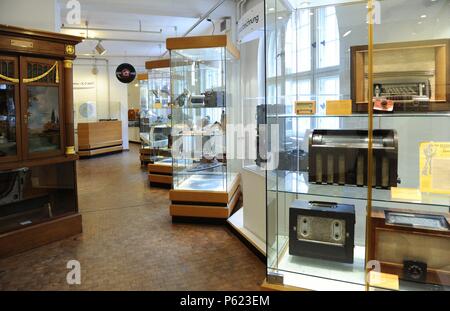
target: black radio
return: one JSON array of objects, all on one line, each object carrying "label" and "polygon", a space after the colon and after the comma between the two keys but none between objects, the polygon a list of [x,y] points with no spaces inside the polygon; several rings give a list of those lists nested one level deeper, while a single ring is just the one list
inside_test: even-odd
[{"label": "black radio", "polygon": [[289,254],[293,255],[323,259],[346,263],[353,263],[354,252],[355,210],[353,205],[319,202],[309,202],[296,200],[291,204],[289,221],[290,225],[289,248]]}]

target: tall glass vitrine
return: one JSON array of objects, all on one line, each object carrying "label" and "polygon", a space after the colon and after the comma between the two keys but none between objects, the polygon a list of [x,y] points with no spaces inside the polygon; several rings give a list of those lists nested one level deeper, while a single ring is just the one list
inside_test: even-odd
[{"label": "tall glass vitrine", "polygon": [[[267,171],[267,285],[279,284],[314,290],[425,290],[448,289],[450,261],[449,193],[445,189],[449,177],[444,170],[450,136],[447,89],[448,34],[436,32],[432,20],[443,24],[450,8],[442,3],[427,5],[420,1],[330,1],[324,5],[292,1],[288,7],[280,1],[266,0],[266,116],[269,129],[265,141],[269,152],[265,154]],[[408,13],[392,16],[391,11]]]},{"label": "tall glass vitrine", "polygon": [[171,147],[172,143],[171,128],[172,107],[170,97],[170,59],[161,59],[147,62],[146,67],[148,71],[148,108],[146,114],[147,126],[145,127],[142,139],[148,149],[148,168],[150,185],[157,186],[172,186],[172,166]]},{"label": "tall glass vitrine", "polygon": [[232,124],[234,110],[238,103],[232,92],[236,88],[238,76],[237,70],[239,55],[238,50],[231,44],[226,35],[199,37],[173,38],[167,40],[167,46],[171,55],[172,123],[173,144],[172,148],[173,164],[173,189],[171,193],[171,214],[174,218],[181,217],[217,218],[222,219],[228,218],[236,205],[240,195],[239,184],[239,176],[235,159],[227,145],[228,124]]}]

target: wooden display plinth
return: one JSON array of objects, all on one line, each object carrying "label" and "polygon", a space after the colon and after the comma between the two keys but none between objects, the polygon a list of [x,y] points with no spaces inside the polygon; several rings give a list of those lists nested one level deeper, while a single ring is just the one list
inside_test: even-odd
[{"label": "wooden display plinth", "polygon": [[148,176],[150,184],[150,186],[155,187],[169,187],[169,189],[172,185],[173,179],[173,165],[161,164],[155,163],[157,164],[148,164]]},{"label": "wooden display plinth", "polygon": [[82,233],[82,216],[79,214],[72,215],[59,218],[46,222],[11,232],[0,235],[0,258],[11,256],[29,250],[54,242],[74,236]]},{"label": "wooden display plinth", "polygon": [[123,150],[122,131],[122,121],[100,121],[102,122],[82,123],[78,123],[78,137],[79,153],[80,157],[86,157],[115,152],[119,152]]},{"label": "wooden display plinth", "polygon": [[151,159],[151,158],[153,155],[153,149],[147,148],[141,148],[140,151],[140,157],[141,165],[144,165],[152,162]]},{"label": "wooden display plinth", "polygon": [[225,220],[229,218],[237,205],[241,196],[240,183],[240,178],[239,176],[234,179],[232,186],[230,187],[230,191],[216,191],[182,190],[170,190],[170,197],[171,203],[170,208],[170,214],[174,220],[186,218]]}]

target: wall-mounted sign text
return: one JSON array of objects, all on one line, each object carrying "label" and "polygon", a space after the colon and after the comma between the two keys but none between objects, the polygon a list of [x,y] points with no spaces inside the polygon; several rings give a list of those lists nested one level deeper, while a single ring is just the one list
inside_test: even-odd
[{"label": "wall-mounted sign text", "polygon": [[241,43],[248,42],[257,38],[260,36],[259,31],[264,30],[264,2],[262,2],[255,6],[244,14],[238,23],[238,39]]}]

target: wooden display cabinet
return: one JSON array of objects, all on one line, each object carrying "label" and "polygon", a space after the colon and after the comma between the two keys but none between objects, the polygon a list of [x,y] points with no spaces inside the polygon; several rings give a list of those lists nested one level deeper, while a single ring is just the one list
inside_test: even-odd
[{"label": "wooden display cabinet", "polygon": [[73,61],[75,57],[75,45],[81,42],[82,38],[43,31],[25,29],[11,26],[0,25],[0,257],[11,255],[82,232],[81,217],[78,211],[76,177],[76,155],[74,145],[73,89]]},{"label": "wooden display cabinet", "polygon": [[[378,80],[389,80],[401,83],[405,81],[429,81],[430,93],[429,104],[417,110],[422,111],[450,111],[450,86],[449,82],[450,74],[450,40],[429,40],[427,41],[405,42],[378,44],[374,45],[373,73],[374,85],[376,85]],[[353,112],[358,113],[366,113],[368,101],[368,46],[355,46],[351,48],[351,67],[352,79],[351,91],[353,103]],[[395,107],[394,112],[401,110]]]},{"label": "wooden display cabinet", "polygon": [[170,192],[170,211],[173,221],[199,220],[209,222],[222,222],[230,217],[240,201],[241,194],[239,169],[235,159],[227,158],[226,131],[227,124],[233,124],[233,117],[238,106],[236,95],[231,93],[239,79],[235,71],[239,64],[239,50],[232,44],[227,35],[214,35],[177,38],[168,38],[166,46],[170,52],[172,116],[173,142],[172,148],[173,166],[173,188]]}]

